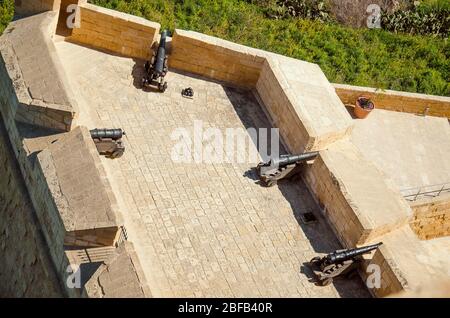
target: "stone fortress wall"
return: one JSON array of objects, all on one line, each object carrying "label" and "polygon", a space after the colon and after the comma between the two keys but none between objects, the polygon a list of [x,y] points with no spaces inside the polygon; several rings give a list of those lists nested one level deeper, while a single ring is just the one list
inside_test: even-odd
[{"label": "stone fortress wall", "polygon": [[39,222],[36,218],[33,207],[9,140],[3,122],[0,121],[0,202],[0,208],[2,220],[0,224],[0,249],[2,256],[0,260],[0,279],[2,283],[0,289],[0,297],[18,296],[41,297],[59,297],[63,295],[59,281],[56,275],[46,242],[41,231]]},{"label": "stone fortress wall", "polygon": [[[292,153],[313,150],[320,150],[320,156],[307,168],[304,178],[343,245],[349,248],[383,240],[384,245],[367,259],[366,266],[374,262],[382,268],[382,287],[372,291],[380,297],[414,288],[422,284],[423,279],[417,279],[414,274],[421,271],[426,280],[428,268],[419,262],[417,266],[408,265],[418,260],[408,258],[411,253],[403,255],[397,249],[409,248],[413,255],[415,250],[422,251],[421,239],[448,236],[448,203],[440,204],[437,213],[435,203],[410,207],[395,188],[373,164],[364,160],[359,152],[348,139],[352,129],[352,119],[343,105],[353,101],[360,92],[375,94],[376,102],[386,109],[421,113],[429,106],[429,115],[450,117],[449,98],[386,91],[379,94],[372,89],[331,85],[317,65],[247,47],[192,31],[175,30],[170,46],[170,67],[252,89],[265,106],[273,125],[279,128],[284,143]],[[26,186],[47,246],[59,281],[67,281],[66,269],[73,254],[65,246],[79,247],[111,248],[110,256],[91,278],[83,291],[64,288],[67,296],[150,296],[150,291],[140,271],[138,258],[134,254],[131,243],[121,243],[122,224],[120,214],[97,154],[85,128],[76,126],[76,106],[57,57],[52,54],[51,40],[57,21],[59,6],[55,0],[54,6],[44,8],[49,11],[29,18],[38,26],[37,32],[47,47],[43,52],[51,73],[47,75],[55,81],[57,90],[48,100],[44,98],[42,103],[31,103],[33,90],[37,96],[46,91],[45,87],[32,88],[33,79],[22,71],[27,68],[27,57],[20,54],[23,43],[15,43],[14,32],[21,32],[21,25],[31,21],[18,20],[7,29],[1,41],[1,114]],[[97,7],[80,0],[80,29],[74,29],[66,40],[134,58],[147,58],[150,46],[155,42],[160,31],[159,24],[121,13]],[[64,155],[68,149],[81,149],[81,169],[92,172],[91,188],[76,178],[59,163],[71,159]],[[18,122],[59,130],[58,134],[43,139],[41,144],[29,143]],[[121,294],[114,292],[118,285],[114,275],[104,274],[122,264],[127,264],[129,279],[135,283]],[[96,192],[100,187],[104,196],[103,214],[92,220],[87,217],[99,208],[89,196],[81,202],[74,183],[88,192]],[[29,10],[29,5],[48,2],[34,0],[18,6],[18,10]],[[84,222],[73,224],[74,216]]]},{"label": "stone fortress wall", "polygon": [[[49,258],[41,263],[47,271],[19,282],[17,277],[27,277],[27,273],[36,262],[36,258],[23,260],[23,267],[19,267],[22,255],[8,261],[5,272],[13,271],[17,274],[6,277],[0,293],[11,296],[38,296],[38,291],[32,288],[24,290],[18,284],[34,286],[38,288],[41,284],[56,285],[60,288],[39,296],[66,296],[72,297],[89,296],[101,297],[112,296],[114,290],[121,290],[121,296],[150,296],[130,242],[123,243],[124,229],[121,222],[121,216],[95,146],[86,128],[81,126],[72,127],[72,121],[76,116],[76,106],[63,69],[53,47],[52,37],[56,29],[58,14],[51,10],[19,20],[12,23],[1,38],[1,83],[1,117],[27,190],[36,219],[34,232],[42,233],[45,244],[35,249],[37,253],[50,253]],[[84,288],[69,288],[66,282],[72,278],[67,266],[71,264],[83,265],[83,260],[74,259],[74,251],[101,247],[113,250],[108,253],[98,253],[97,260],[106,262],[97,269],[90,279],[97,280],[84,284]],[[4,227],[9,228],[30,226],[24,222],[16,225],[15,219],[7,219]],[[41,39],[44,47],[38,51],[26,46]],[[125,290],[120,288],[124,280],[130,282]],[[49,91],[53,93],[40,98],[35,98]],[[98,288],[99,284],[112,288]],[[30,138],[35,134],[43,137]],[[24,244],[22,254],[28,247]],[[43,71],[35,68],[44,67]],[[37,82],[45,85],[36,86]],[[117,269],[126,268],[125,272]],[[71,116],[65,117],[66,112]]]},{"label": "stone fortress wall", "polygon": [[85,3],[80,8],[81,23],[83,27],[73,29],[71,36],[72,40],[80,43],[90,45],[122,55],[135,58],[149,59],[150,49],[156,38],[160,27],[159,24],[131,15],[126,14]]},{"label": "stone fortress wall", "polygon": [[414,217],[411,222],[411,227],[421,239],[430,239],[440,237],[450,236],[450,196],[448,193],[434,198],[426,198],[412,203],[411,206],[414,212]]}]

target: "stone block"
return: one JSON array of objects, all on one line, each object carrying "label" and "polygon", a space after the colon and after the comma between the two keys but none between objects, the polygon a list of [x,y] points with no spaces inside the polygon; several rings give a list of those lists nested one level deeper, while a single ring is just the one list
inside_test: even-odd
[{"label": "stone block", "polygon": [[127,298],[144,297],[152,297],[150,290],[148,286],[140,264],[131,242],[123,242],[114,252],[96,271],[84,287],[83,296],[93,298],[100,298],[123,297]]},{"label": "stone block", "polygon": [[135,58],[148,59],[150,55],[150,48],[156,39],[159,33],[160,25],[138,17],[103,8],[90,4],[80,4],[80,12],[81,20],[80,27],[73,30],[72,34],[68,39],[74,42],[88,45],[123,55]]},{"label": "stone block", "polygon": [[89,132],[85,127],[78,127],[71,132],[60,137],[57,142],[51,144],[38,155],[38,161],[62,221],[67,236],[74,237],[78,240],[86,242],[84,246],[96,246],[115,243],[121,220],[115,197],[110,195],[111,191],[96,149]]},{"label": "stone block", "polygon": [[411,209],[401,196],[384,177],[376,167],[365,159],[349,141],[342,141],[334,144],[324,151],[320,151],[320,156],[306,171],[305,178],[312,191],[323,207],[330,222],[334,227],[343,229],[345,224],[355,226],[343,232],[336,233],[345,246],[351,247],[375,240],[381,236],[406,224],[412,215]]}]

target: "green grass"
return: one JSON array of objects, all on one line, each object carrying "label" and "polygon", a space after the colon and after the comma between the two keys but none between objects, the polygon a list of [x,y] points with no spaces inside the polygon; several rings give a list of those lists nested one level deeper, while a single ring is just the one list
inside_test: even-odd
[{"label": "green grass", "polygon": [[8,24],[11,20],[13,16],[14,8],[14,0],[0,0],[0,34],[2,33]]},{"label": "green grass", "polygon": [[395,34],[380,30],[354,29],[332,24],[325,24],[315,21],[296,19],[270,20],[265,17],[261,8],[243,1],[231,0],[152,0],[92,0],[97,4],[144,17],[150,20],[160,22],[162,26],[170,29],[179,28],[198,31],[240,43],[319,64],[330,81],[333,82],[430,94],[450,96],[450,46],[447,40],[432,37]]},{"label": "green grass", "polygon": [[[266,17],[261,7],[244,1],[230,0],[91,0],[95,4],[140,16],[161,23],[162,27],[171,29],[178,28],[197,31],[247,45],[319,64],[326,75],[331,82],[423,93],[450,96],[450,45],[446,39],[436,37],[396,34],[381,30],[367,29],[354,29],[333,24],[326,24],[315,21],[296,19],[271,20]],[[2,4],[13,0],[0,0]]]}]

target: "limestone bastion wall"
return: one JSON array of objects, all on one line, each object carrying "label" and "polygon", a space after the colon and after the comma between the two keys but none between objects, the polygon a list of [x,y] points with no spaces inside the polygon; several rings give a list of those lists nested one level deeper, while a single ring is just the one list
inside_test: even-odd
[{"label": "limestone bastion wall", "polygon": [[69,131],[73,125],[77,108],[76,101],[70,88],[61,63],[57,55],[55,47],[51,37],[55,32],[58,14],[51,11],[25,18],[12,22],[4,32],[0,46],[11,77],[14,81],[14,86],[17,98],[17,106],[10,110],[18,121],[63,131]]},{"label": "limestone bastion wall", "polygon": [[33,206],[10,144],[7,133],[2,120],[0,120],[0,209],[1,213],[0,230],[0,281],[0,297],[59,297],[63,296],[60,283],[55,271],[46,243],[35,215]]},{"label": "limestone bastion wall", "polygon": [[414,216],[410,223],[411,227],[420,238],[426,240],[439,237],[450,236],[450,194],[444,194],[434,198],[427,198],[415,201],[411,204],[412,209],[414,213]]},{"label": "limestone bastion wall", "polygon": [[333,84],[339,97],[345,105],[354,105],[357,98],[361,96],[366,96],[373,100],[377,108],[386,110],[410,113],[415,114],[450,118],[450,97],[440,96],[436,96],[421,94],[378,89],[367,87],[363,87],[340,84]]},{"label": "limestone bastion wall", "polygon": [[159,32],[160,26],[158,23],[151,22],[142,18],[89,4],[82,0],[79,5],[80,13],[80,28],[74,28],[71,35],[70,40],[75,42],[94,46],[100,49],[104,49],[112,52],[131,57],[145,59],[149,59],[150,55],[150,50]]},{"label": "limestone bastion wall", "polygon": [[[1,247],[9,255],[2,260],[5,264],[1,268],[2,288],[0,292],[7,296],[35,296],[104,297],[111,295],[126,297],[151,296],[131,242],[125,242],[124,229],[115,198],[101,163],[99,155],[86,127],[76,126],[72,121],[76,116],[76,104],[66,80],[64,70],[57,57],[52,40],[58,15],[54,12],[49,11],[15,21],[5,31],[0,40],[0,111],[4,138],[9,140],[14,158],[10,164],[18,166],[30,200],[23,200],[23,207],[16,203],[20,194],[5,192],[0,227],[5,242]],[[99,258],[104,263],[81,288],[71,288],[67,283],[72,273],[66,269],[70,266],[80,266],[87,263],[83,259],[70,257],[74,251],[108,247],[112,252]],[[16,189],[10,183],[14,181],[11,173],[7,167],[4,175],[10,189]],[[127,272],[114,271],[117,275],[108,275],[112,269],[126,265]],[[28,209],[29,215],[20,215],[17,211]],[[131,282],[123,289],[123,281]],[[9,242],[14,242],[14,248],[10,247]],[[96,285],[101,284],[101,288],[92,288]],[[35,51],[35,44],[41,49]]]},{"label": "limestone bastion wall", "polygon": [[[399,193],[373,164],[364,160],[361,153],[348,140],[353,124],[344,104],[346,97],[333,87],[317,65],[247,47],[191,31],[176,30],[169,42],[169,67],[252,89],[263,105],[274,126],[279,128],[282,139],[292,153],[314,150],[320,151],[319,157],[307,167],[304,177],[312,192],[318,200],[338,238],[345,247],[352,247],[377,241],[406,227],[414,213]],[[70,89],[64,85],[64,75],[52,53],[52,45],[46,42],[52,72],[59,88],[57,96],[67,96],[68,112],[73,114],[71,123],[56,127],[44,116],[40,121],[25,120],[23,114],[31,103],[23,103],[23,87],[30,88],[35,81],[19,71],[28,69],[25,57],[20,57],[20,43],[16,44],[8,35],[23,27],[20,20],[2,37],[1,86],[3,91],[1,112],[21,170],[60,281],[66,281],[65,267],[70,261],[64,248],[67,244],[87,244],[92,248],[101,248],[109,244],[117,244],[121,223],[114,199],[85,128],[76,126],[76,104],[70,98]],[[67,40],[133,58],[148,58],[151,45],[158,40],[159,25],[148,21],[90,5],[80,0],[80,25]],[[77,187],[70,187],[80,181],[57,161],[71,159],[63,156],[64,149],[82,149],[87,158],[80,170],[94,168],[94,184],[99,184],[104,190],[106,212],[100,217],[113,223],[102,223],[103,232],[87,217],[96,207],[89,195],[86,202],[78,201]],[[391,238],[373,255],[368,258],[367,263],[377,263],[383,270],[382,288],[373,290],[375,296],[382,296],[408,288],[408,280],[414,280],[414,275],[403,275],[411,269],[393,253],[394,242]],[[113,267],[115,262],[122,263],[122,257],[112,257],[111,263],[106,262],[86,285],[91,288],[76,293],[72,290],[65,291],[69,296],[90,295],[107,296],[111,290],[103,291],[97,284],[118,287],[113,275],[102,275],[108,266]],[[44,141],[42,146],[37,146],[20,134],[17,121],[68,132]],[[120,295],[150,295],[132,252],[128,248],[114,249],[114,253],[125,253],[126,263],[132,267],[130,280],[136,280],[137,289],[122,291]],[[54,29],[56,14],[49,12],[30,18],[47,20],[46,28],[37,28],[41,31]],[[407,238],[416,246],[420,246],[419,239],[409,230]],[[37,94],[47,91],[44,86],[36,89]],[[98,240],[85,242],[94,233]],[[39,110],[45,112],[47,108],[61,110],[47,105]],[[30,157],[36,151],[40,152],[33,161]],[[79,217],[83,221],[79,224],[71,222]],[[64,119],[57,117],[56,122],[63,124]],[[91,207],[86,211],[79,207]]]},{"label": "limestone bastion wall", "polygon": [[[372,165],[361,161],[361,154],[353,147],[349,156],[339,149],[325,150],[334,147],[334,143],[349,136],[352,128],[352,121],[343,104],[319,67],[315,64],[305,62],[241,45],[195,32],[176,29],[169,43],[169,67],[252,89],[261,101],[274,126],[279,128],[282,139],[292,153],[313,150],[322,150],[320,157],[307,171],[306,178],[313,192],[323,205],[331,223],[342,243],[348,247],[366,243],[406,223],[411,212],[410,208],[397,193],[386,182],[383,175]],[[108,30],[114,30],[114,24],[122,25],[123,19],[110,19],[106,15],[116,17],[117,13],[113,13],[94,6],[81,4],[80,28],[73,31],[69,40],[99,48],[106,48],[102,42],[98,43],[88,36],[80,39],[77,34],[102,32],[102,26],[108,26]],[[384,254],[379,254],[377,258],[385,271],[383,293],[401,291],[401,285],[398,278],[389,267],[389,263],[383,261]],[[353,177],[353,171],[344,168],[348,159],[357,161],[359,173],[375,180],[370,182]],[[363,187],[369,193],[374,191],[374,195],[368,203],[360,193],[353,194]],[[377,195],[384,196],[384,206],[372,211],[378,204]],[[385,206],[389,217],[383,219],[382,210]],[[100,26],[94,26],[89,21],[99,21]],[[141,38],[127,40],[143,43]],[[118,47],[112,47],[109,51],[118,52]],[[136,54],[123,54],[135,58]],[[333,167],[341,162],[340,169]],[[159,27],[155,31],[159,33]]]}]

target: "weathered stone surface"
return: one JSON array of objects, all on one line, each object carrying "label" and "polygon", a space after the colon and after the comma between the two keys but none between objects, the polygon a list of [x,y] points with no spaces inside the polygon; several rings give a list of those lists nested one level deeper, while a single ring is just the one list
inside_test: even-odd
[{"label": "weathered stone surface", "polygon": [[411,203],[411,207],[414,213],[414,216],[410,223],[411,228],[412,228],[420,239],[433,239],[439,237],[450,236],[450,193],[445,193],[441,195],[433,198],[424,198]]},{"label": "weathered stone surface", "polygon": [[339,97],[344,104],[353,105],[355,104],[357,98],[361,96],[366,96],[372,99],[376,105],[376,108],[400,112],[403,112],[416,114],[450,118],[450,97],[421,94],[388,90],[377,89],[375,88],[354,86],[342,84],[333,84]]},{"label": "weathered stone surface", "polygon": [[81,19],[79,28],[74,28],[69,40],[75,42],[89,45],[123,55],[137,58],[148,59],[150,56],[150,50],[159,33],[160,25],[157,23],[151,22],[142,18],[97,6],[86,3],[80,5],[80,15]]},{"label": "weathered stone surface", "polygon": [[[38,154],[38,160],[64,225],[66,232],[79,232],[82,237],[90,233],[91,236],[100,236],[92,240],[100,244],[100,237],[110,237],[111,245],[114,243],[120,222],[120,215],[118,211],[117,203],[100,161],[99,155],[88,130],[84,127],[78,127],[66,134]],[[105,233],[105,228],[114,228],[116,229]],[[82,231],[95,229],[96,231],[87,233]],[[70,241],[65,243],[77,245],[77,242]],[[103,233],[94,233],[98,231]]]},{"label": "weathered stone surface", "polygon": [[422,286],[426,286],[430,281],[437,280],[446,282],[450,276],[450,237],[444,237],[422,242],[415,234],[408,225],[386,234],[382,239],[383,244],[371,260],[365,264],[376,264],[380,266],[382,275],[381,288],[372,290],[376,296],[382,297],[405,290],[405,291],[416,290]]},{"label": "weathered stone surface", "polygon": [[339,140],[349,135],[352,129],[352,123],[351,118],[318,65],[273,54],[268,57],[256,86],[257,91],[276,126],[280,128],[282,137],[293,153],[325,149],[334,142]]},{"label": "weathered stone surface", "polygon": [[6,132],[2,118],[0,116],[0,256],[0,297],[60,297],[64,295],[60,287],[57,275],[48,250],[48,246],[39,230],[40,226],[35,216],[35,212],[26,189]]},{"label": "weathered stone surface", "polygon": [[[302,182],[289,182],[281,187],[264,188],[256,184],[251,169],[257,162],[197,162],[186,163],[173,161],[171,153],[177,140],[171,140],[171,134],[182,126],[192,133],[194,119],[202,121],[205,129],[216,126],[224,135],[227,128],[246,129],[272,126],[251,91],[229,87],[225,84],[189,74],[170,72],[166,78],[169,84],[167,91],[163,94],[136,89],[132,79],[140,79],[143,71],[142,63],[61,41],[57,46],[60,53],[67,61],[67,69],[82,98],[91,102],[87,105],[80,104],[80,121],[91,120],[96,127],[120,127],[126,131],[127,150],[120,160],[103,160],[122,211],[129,238],[133,244],[154,297],[216,297],[220,296],[305,297],[369,296],[358,279],[343,282],[347,287],[339,291],[332,285],[322,288],[308,282],[308,277],[300,272],[300,266],[318,253],[332,252],[340,246]],[[298,221],[300,214],[311,210],[320,220],[309,228]],[[195,90],[194,100],[181,97],[180,90],[189,86]],[[232,147],[231,157],[235,158],[240,149]],[[256,148],[251,141],[246,148]],[[129,73],[134,68],[134,78]]]},{"label": "weathered stone surface", "polygon": [[320,158],[308,167],[305,176],[307,183],[323,207],[328,218],[333,225],[337,235],[344,244],[349,247],[364,244],[406,224],[412,215],[411,209],[395,187],[370,161],[366,160],[353,144],[346,140],[336,143],[320,153]]},{"label": "weathered stone surface", "polygon": [[419,191],[423,192],[438,191],[443,188],[449,188],[450,184],[444,185],[450,181],[450,130],[448,119],[430,116],[423,117],[411,114],[375,109],[365,120],[355,120],[355,127],[351,136],[351,140],[361,152],[367,161],[371,161],[387,176],[394,182],[398,190],[411,201]]},{"label": "weathered stone surface", "polygon": [[[124,214],[129,237],[135,244],[136,254],[126,247],[107,247],[114,255],[88,283],[89,296],[102,297],[125,296],[151,296],[144,286],[144,275],[151,287],[153,296],[367,296],[357,279],[341,290],[331,286],[324,288],[312,286],[298,266],[319,254],[329,252],[340,247],[303,182],[293,181],[268,189],[255,185],[250,168],[256,163],[201,162],[176,163],[171,156],[173,141],[170,137],[176,128],[192,126],[195,120],[202,120],[206,127],[218,127],[222,132],[231,126],[241,128],[278,126],[289,151],[322,150],[319,158],[306,169],[305,179],[325,209],[325,216],[346,248],[382,239],[385,244],[365,261],[378,264],[382,271],[382,288],[372,291],[377,297],[422,285],[432,277],[448,277],[449,245],[448,236],[421,242],[408,224],[412,212],[396,189],[376,167],[348,139],[353,123],[334,90],[317,65],[250,48],[195,32],[177,30],[171,43],[171,66],[189,73],[168,73],[169,88],[165,94],[156,94],[136,89],[142,77],[142,61],[122,56],[146,58],[159,30],[158,24],[87,4],[82,0],[82,27],[74,32],[78,42],[116,53],[122,57],[64,42],[58,42],[58,52],[65,63],[59,64],[51,38],[56,28],[56,14],[46,13],[14,23],[19,30],[9,28],[1,42],[2,64],[0,68],[1,113],[36,214],[36,227],[42,232],[60,282],[66,281],[68,264],[73,258],[64,250],[64,244],[81,245],[90,240],[99,245],[114,245],[119,231],[115,200]],[[20,132],[15,120],[58,129],[70,129],[73,109],[61,102],[71,101],[71,88],[77,92],[76,99],[82,106],[79,121],[89,127],[120,127],[126,130],[129,147],[119,162],[99,158],[86,127],[78,128],[67,134],[29,137]],[[49,63],[42,74],[62,87],[45,87],[35,72],[36,67],[23,52],[31,49],[29,43],[41,45],[45,56],[39,66]],[[318,224],[306,226],[298,222],[300,213],[312,211],[320,218]],[[37,27],[36,38],[43,38],[44,44],[7,38],[12,34],[35,35],[31,26]],[[29,229],[19,220],[14,229],[14,237],[24,238]],[[194,100],[181,99],[180,90],[191,85],[196,93]],[[12,278],[19,294],[26,290],[29,275],[22,281]],[[22,263],[34,263],[33,255],[12,253]],[[104,260],[92,250],[81,253],[78,249],[77,256]],[[440,217],[417,212],[425,223]],[[77,291],[61,286],[69,296],[78,297]],[[255,91],[253,92],[227,87],[229,83]],[[264,114],[257,101],[264,105],[270,121]],[[70,74],[69,86],[64,78],[64,70]],[[10,232],[4,231],[0,234],[9,240]],[[109,242],[104,244],[104,236],[109,236]],[[206,76],[208,80],[190,73]]]},{"label": "weathered stone surface", "polygon": [[10,24],[0,39],[0,49],[3,59],[8,62],[7,69],[14,86],[19,102],[19,106],[16,111],[16,116],[18,120],[23,122],[61,130],[70,130],[76,111],[76,102],[68,84],[63,68],[56,54],[54,45],[51,38],[55,30],[57,16],[56,12],[46,12],[37,15],[15,21]]},{"label": "weathered stone surface", "polygon": [[387,296],[391,298],[450,298],[450,279],[445,279],[439,278],[437,279],[433,279],[421,286],[412,290],[404,291]]},{"label": "weathered stone surface", "polygon": [[146,281],[141,267],[132,243],[126,242],[115,249],[114,253],[100,266],[84,287],[84,296],[94,298],[114,298],[118,297],[127,298],[135,298],[152,297],[151,293]]},{"label": "weathered stone surface", "polygon": [[337,95],[318,65],[255,49],[195,32],[176,29],[172,41],[169,63],[171,67],[249,88],[255,88],[268,112],[274,125],[280,128],[282,137],[291,152],[296,152],[324,149],[330,144],[346,136],[351,132],[352,124],[351,119]]},{"label": "weathered stone surface", "polygon": [[[450,127],[446,118],[427,116],[416,116],[412,114],[375,109],[368,118],[361,120],[355,120],[355,126],[351,139],[361,152],[367,161],[371,161],[388,177],[392,180],[396,187],[412,206],[414,215],[411,225],[418,235],[423,239],[449,235],[450,225],[450,200],[448,192],[450,176]],[[436,199],[431,197],[437,195]]]}]

